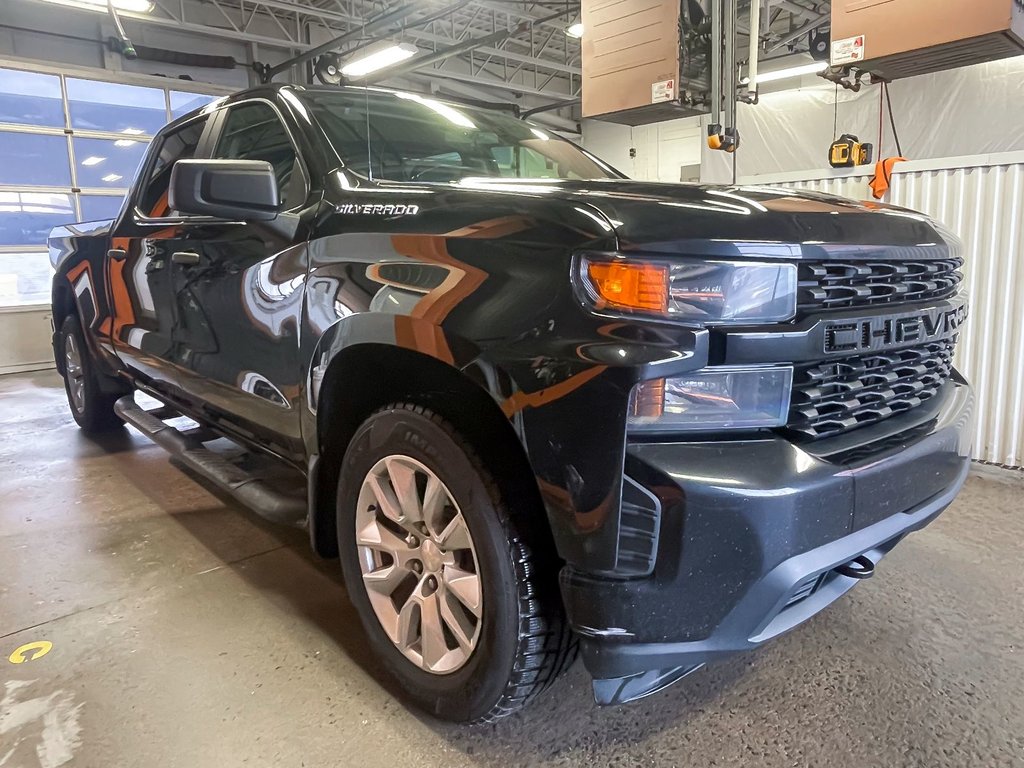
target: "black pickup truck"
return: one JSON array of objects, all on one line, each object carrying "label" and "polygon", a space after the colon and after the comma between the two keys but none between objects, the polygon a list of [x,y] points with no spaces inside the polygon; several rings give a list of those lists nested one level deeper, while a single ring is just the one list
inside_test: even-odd
[{"label": "black pickup truck", "polygon": [[[298,508],[317,554],[337,558],[370,643],[411,700],[442,719],[482,722],[512,712],[545,688],[580,652],[600,703],[621,703],[655,692],[711,661],[759,646],[811,617],[866,577],[905,535],[930,523],[955,497],[968,472],[974,400],[951,361],[966,312],[960,242],[937,223],[908,210],[780,189],[635,182],[548,130],[497,111],[379,88],[266,86],[225,98],[169,124],[155,139],[117,219],[62,227],[52,232],[54,350],[76,421],[90,432],[132,423],[211,481],[268,515],[295,511],[295,499],[228,460],[209,441],[224,437],[293,466],[307,479]],[[165,404],[153,413],[135,404],[136,389]],[[177,413],[201,425],[182,431],[165,423]]]}]

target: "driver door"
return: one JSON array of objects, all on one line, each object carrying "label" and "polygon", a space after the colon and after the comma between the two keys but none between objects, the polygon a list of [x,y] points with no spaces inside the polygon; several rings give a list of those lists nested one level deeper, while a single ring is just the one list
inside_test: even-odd
[{"label": "driver door", "polygon": [[213,159],[265,160],[273,166],[284,211],[272,221],[203,221],[186,226],[170,273],[178,311],[173,331],[180,383],[187,396],[202,403],[209,414],[248,439],[259,443],[282,457],[301,464],[304,451],[300,430],[301,369],[298,356],[298,336],[307,266],[306,241],[320,197],[310,193],[307,172],[278,109],[268,101],[260,99],[230,105],[217,114]]},{"label": "driver door", "polygon": [[171,170],[176,161],[201,156],[208,134],[208,116],[202,115],[158,136],[137,183],[135,197],[114,231],[106,264],[111,314],[109,333],[113,349],[127,366],[154,388],[175,397],[178,378],[175,369],[175,346],[174,329],[178,319],[178,307],[173,285],[172,262],[190,217],[171,211],[168,200]]}]

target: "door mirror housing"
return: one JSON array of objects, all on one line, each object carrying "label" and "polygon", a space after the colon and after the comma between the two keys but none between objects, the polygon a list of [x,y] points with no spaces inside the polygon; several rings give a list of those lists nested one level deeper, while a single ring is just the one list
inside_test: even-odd
[{"label": "door mirror housing", "polygon": [[234,160],[187,159],[177,161],[172,168],[169,192],[170,209],[186,214],[205,215],[224,219],[268,221],[276,218],[281,206],[280,196],[273,168],[269,162],[257,160]]}]

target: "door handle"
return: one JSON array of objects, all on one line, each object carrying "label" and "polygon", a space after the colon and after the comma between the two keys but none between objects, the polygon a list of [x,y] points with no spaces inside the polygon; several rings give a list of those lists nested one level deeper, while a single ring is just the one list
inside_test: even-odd
[{"label": "door handle", "polygon": [[172,253],[172,263],[187,266],[193,266],[199,264],[201,259],[200,255],[198,253],[190,251],[181,251]]},{"label": "door handle", "polygon": [[125,259],[127,255],[126,251],[122,249],[109,249],[106,256],[112,260],[120,261]]}]

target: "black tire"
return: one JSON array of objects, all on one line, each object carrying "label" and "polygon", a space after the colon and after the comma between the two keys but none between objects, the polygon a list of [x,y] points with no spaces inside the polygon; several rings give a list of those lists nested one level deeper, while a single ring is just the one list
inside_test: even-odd
[{"label": "black tire", "polygon": [[[83,431],[90,433],[109,432],[123,427],[123,422],[115,413],[113,407],[117,399],[126,391],[112,394],[103,391],[96,365],[86,344],[78,316],[70,315],[63,322],[60,332],[60,343],[61,365],[69,407],[75,420]],[[76,367],[71,363],[75,358],[78,362]]]},{"label": "black tire", "polygon": [[[447,421],[424,407],[404,403],[390,405],[371,415],[354,434],[341,466],[337,496],[337,510],[340,559],[349,594],[377,656],[413,703],[436,717],[453,722],[472,723],[489,722],[519,710],[557,678],[576,658],[576,642],[564,616],[557,579],[558,563],[549,541],[536,532],[541,523],[527,510],[518,510],[502,501],[498,487],[472,447]],[[423,670],[404,655],[382,628],[364,586],[355,534],[357,500],[366,475],[384,456],[408,456],[430,469],[444,484],[462,512],[476,551],[483,602],[478,644],[461,667],[444,675]]]}]

